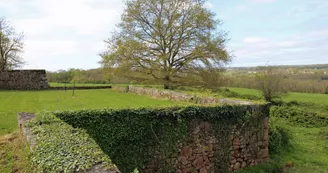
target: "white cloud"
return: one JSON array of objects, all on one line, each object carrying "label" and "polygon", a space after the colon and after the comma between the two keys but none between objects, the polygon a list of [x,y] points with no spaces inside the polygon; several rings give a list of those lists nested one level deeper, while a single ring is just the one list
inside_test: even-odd
[{"label": "white cloud", "polygon": [[294,41],[280,41],[282,42],[278,42],[277,45],[283,47],[292,47],[298,45],[298,42]]},{"label": "white cloud", "polygon": [[247,37],[243,39],[244,43],[236,42],[230,45],[234,51],[234,55],[237,57],[238,63],[234,65],[237,66],[240,64],[247,65],[263,65],[268,62],[275,64],[303,64],[318,63],[318,59],[322,63],[328,63],[326,56],[328,48],[328,34],[327,30],[323,28],[324,29],[306,32],[299,34],[295,35],[291,35],[280,39],[273,38],[267,39],[260,37]]},{"label": "white cloud", "polygon": [[70,40],[47,40],[49,41],[41,40],[28,40],[26,41],[25,42],[25,48],[26,54],[24,54],[28,57],[36,57],[34,58],[56,55],[60,56],[61,55],[73,54],[79,51],[78,44],[77,42]]},{"label": "white cloud", "polygon": [[[40,0],[34,0],[34,6],[36,10],[41,11],[42,17],[36,18],[31,18],[23,19],[16,22],[20,28],[24,28],[26,32],[34,34],[39,33],[44,33],[50,30],[67,29],[71,29],[76,31],[80,34],[95,34],[102,29],[109,25],[114,25],[118,21],[122,9],[121,4],[119,0],[108,0],[107,7],[94,7],[90,6],[90,0],[46,0],[48,1]],[[101,0],[97,2],[101,2]]]},{"label": "white cloud", "polygon": [[261,3],[267,3],[274,2],[277,0],[251,0],[249,1]]},{"label": "white cloud", "polygon": [[236,8],[240,11],[245,11],[246,10],[246,6],[244,5],[238,5]]},{"label": "white cloud", "polygon": [[[25,45],[24,58],[28,63],[27,68],[39,68],[41,64],[45,69],[56,69],[74,67],[85,67],[94,68],[98,66],[97,61],[99,61],[98,53],[105,49],[102,41],[109,37],[114,28],[115,24],[120,20],[120,16],[123,10],[123,4],[122,0],[27,0],[0,0],[0,10],[13,24],[17,31],[24,31],[25,35]],[[69,59],[69,61],[62,62],[58,59]]]},{"label": "white cloud", "polygon": [[245,43],[252,44],[262,43],[267,41],[267,39],[262,37],[247,37],[243,39],[244,44]]}]

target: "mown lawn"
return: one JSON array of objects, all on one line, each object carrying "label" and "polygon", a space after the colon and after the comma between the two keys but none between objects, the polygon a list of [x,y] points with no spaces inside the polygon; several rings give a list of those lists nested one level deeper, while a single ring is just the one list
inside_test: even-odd
[{"label": "mown lawn", "polygon": [[153,99],[147,96],[142,96],[129,93],[120,93],[107,89],[102,90],[76,90],[74,98],[71,91],[0,91],[0,135],[6,134],[14,131],[17,127],[17,112],[36,112],[42,110],[47,110],[51,111],[56,110],[68,110],[85,109],[108,108],[133,108],[137,107],[160,106],[164,106],[177,105],[177,102],[166,100],[159,100]]},{"label": "mown lawn", "polygon": [[[100,84],[84,83],[76,83],[75,86],[110,86],[110,84]],[[55,87],[61,87],[68,86],[72,86],[75,84],[71,83],[66,83],[68,84],[63,83],[59,83],[53,82],[55,83],[49,83],[50,86]]]}]

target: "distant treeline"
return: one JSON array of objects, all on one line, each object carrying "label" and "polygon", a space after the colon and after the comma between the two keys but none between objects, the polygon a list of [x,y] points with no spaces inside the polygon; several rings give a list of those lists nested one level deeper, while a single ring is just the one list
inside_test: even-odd
[{"label": "distant treeline", "polygon": [[105,84],[110,82],[109,78],[106,76],[102,69],[92,69],[88,70],[74,69],[71,69],[67,70],[60,70],[53,72],[48,71],[47,74],[47,75],[48,82],[54,82],[63,83],[76,81],[74,82],[78,83],[90,83],[101,84]]},{"label": "distant treeline", "polygon": [[[148,81],[138,81],[122,77],[118,77],[114,75],[110,70],[101,68],[97,69],[84,70],[78,69],[60,70],[53,72],[47,72],[48,82],[56,82],[60,83],[67,82],[85,83],[104,84],[110,83],[127,84],[129,83],[134,84],[157,84],[156,82]],[[319,70],[312,70],[306,69],[307,73],[304,73],[304,69],[298,69],[290,68],[288,69],[282,70],[284,78],[281,83],[284,90],[288,92],[294,92],[317,93],[328,93],[328,74],[321,74],[324,72],[322,70],[318,71]],[[221,77],[216,79],[216,83],[211,77],[206,82],[207,85],[217,85],[218,82],[220,86],[233,87],[248,88],[257,89],[258,85],[255,77],[261,68],[258,68],[253,71],[228,70],[222,73]],[[198,80],[194,78],[188,77],[188,80],[186,80],[186,86],[190,86],[191,82]]]},{"label": "distant treeline", "polygon": [[[299,75],[286,74],[280,84],[284,91],[289,92],[315,93],[328,94],[328,80],[323,80],[327,77],[324,76],[316,75],[315,74],[309,75],[310,74],[305,75],[297,74]],[[224,76],[223,82],[225,86],[232,87],[246,88],[257,89],[257,80],[255,76],[257,74],[240,74],[238,75],[234,75]]]},{"label": "distant treeline", "polygon": [[[280,69],[285,69],[294,70],[292,69],[302,70],[306,69],[313,70],[328,69],[328,64],[314,64],[310,65],[286,65],[274,66]],[[230,67],[227,69],[232,70],[257,70],[261,68],[262,67],[258,66],[256,67]],[[267,66],[261,66],[264,68]]]}]

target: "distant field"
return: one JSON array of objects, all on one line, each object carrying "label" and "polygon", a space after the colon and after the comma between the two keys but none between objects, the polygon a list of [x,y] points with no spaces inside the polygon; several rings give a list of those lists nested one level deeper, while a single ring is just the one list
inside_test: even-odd
[{"label": "distant field", "polygon": [[164,106],[177,105],[177,102],[166,100],[157,100],[146,96],[142,96],[129,93],[120,93],[107,89],[103,90],[81,90],[75,91],[75,97],[72,97],[72,91],[0,91],[0,135],[12,132],[17,128],[17,113],[22,111],[27,112],[36,112],[42,110],[69,110],[84,109],[107,108],[131,108],[153,106]]},{"label": "distant field", "polygon": [[[86,83],[82,84],[80,83],[76,83],[75,86],[110,86],[110,84],[98,84]],[[55,87],[64,87],[65,85],[65,83],[49,83],[50,86]],[[71,83],[67,83],[66,86],[72,86],[75,84]]]},{"label": "distant field", "polygon": [[[302,93],[298,93],[292,92],[287,94],[282,97],[283,101],[287,101],[287,102],[291,101],[310,102],[317,104],[323,104],[328,105],[328,95],[322,94],[318,94]],[[232,91],[236,92],[240,94],[259,96],[261,96],[261,95],[260,91],[254,89],[238,88],[228,88]]]}]

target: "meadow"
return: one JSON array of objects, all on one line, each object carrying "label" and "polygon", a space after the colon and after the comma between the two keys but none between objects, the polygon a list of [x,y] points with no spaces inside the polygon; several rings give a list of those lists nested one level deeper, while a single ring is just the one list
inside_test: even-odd
[{"label": "meadow", "polygon": [[[328,94],[321,94],[307,93],[289,92],[285,94],[283,94],[281,99],[285,102],[296,101],[304,102],[308,102],[316,104],[324,105],[328,105]],[[244,95],[251,95],[259,97],[262,97],[261,93],[259,90],[244,88],[237,88],[229,87],[229,91],[230,90],[239,94]]]}]

